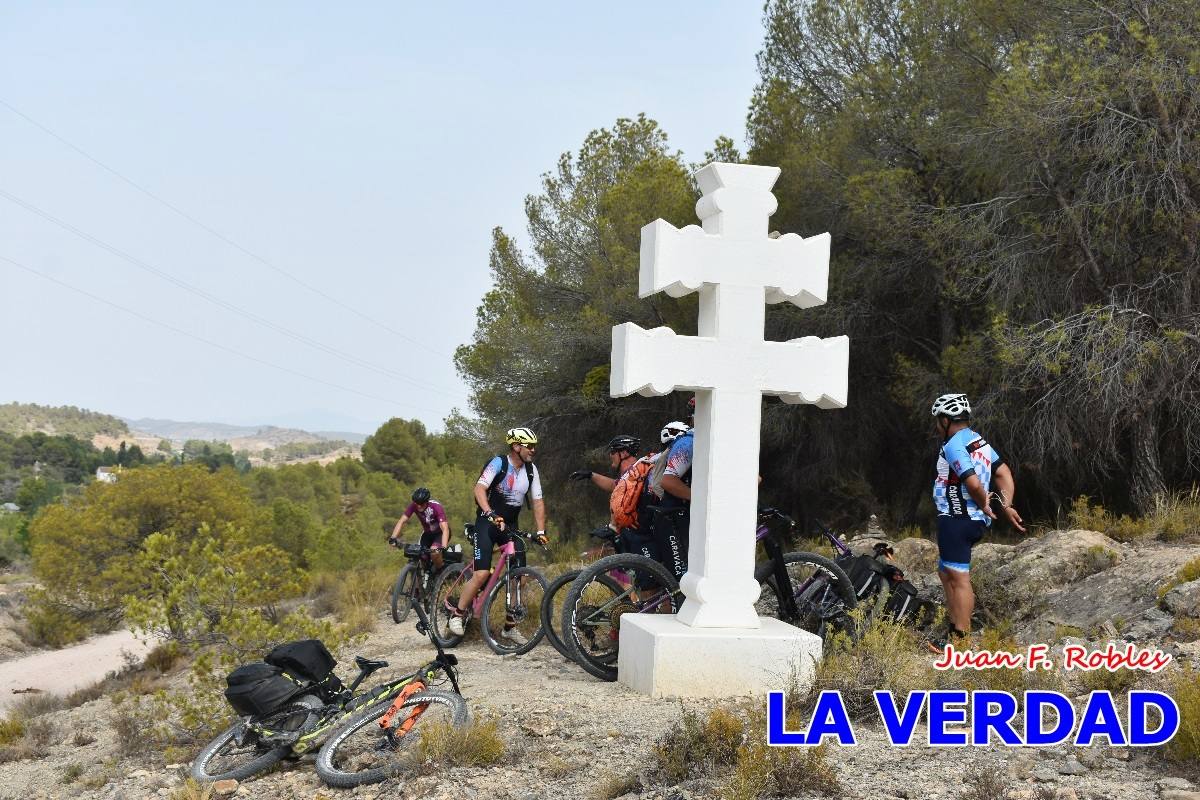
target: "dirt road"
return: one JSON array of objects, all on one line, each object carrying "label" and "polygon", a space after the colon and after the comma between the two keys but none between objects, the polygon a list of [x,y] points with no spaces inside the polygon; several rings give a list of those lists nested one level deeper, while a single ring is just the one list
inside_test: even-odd
[{"label": "dirt road", "polygon": [[129,652],[142,659],[151,647],[131,633],[123,630],[91,638],[79,644],[58,650],[46,651],[0,663],[0,713],[22,696],[13,691],[30,688],[62,694],[93,684],[104,678],[107,673],[123,666],[122,652]]}]

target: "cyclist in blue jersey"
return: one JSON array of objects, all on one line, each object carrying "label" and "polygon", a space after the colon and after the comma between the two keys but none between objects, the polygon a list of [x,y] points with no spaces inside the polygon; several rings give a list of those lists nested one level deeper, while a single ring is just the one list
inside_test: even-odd
[{"label": "cyclist in blue jersey", "polygon": [[939,577],[943,585],[950,624],[947,639],[930,642],[934,649],[944,650],[947,640],[962,639],[969,633],[975,599],[969,576],[972,548],[982,537],[996,515],[990,506],[991,485],[994,478],[1000,503],[1007,521],[1023,533],[1022,520],[1012,503],[1015,495],[1015,483],[1011,471],[998,452],[981,436],[968,426],[972,410],[966,394],[946,394],[937,398],[931,409],[943,443],[939,453],[933,496],[938,515],[937,540],[939,552]]},{"label": "cyclist in blue jersey", "polygon": [[658,458],[649,480],[649,489],[657,498],[658,513],[654,515],[653,526],[654,544],[665,567],[679,579],[687,572],[687,561],[689,538],[691,490],[691,472],[693,456],[694,432],[690,427],[686,432],[676,437],[672,442],[669,450]]}]

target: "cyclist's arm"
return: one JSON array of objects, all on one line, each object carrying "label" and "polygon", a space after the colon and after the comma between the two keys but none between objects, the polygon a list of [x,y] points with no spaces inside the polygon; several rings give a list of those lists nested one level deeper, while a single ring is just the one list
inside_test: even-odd
[{"label": "cyclist's arm", "polygon": [[691,497],[691,492],[690,487],[677,476],[669,474],[663,474],[661,482],[662,488],[668,493],[677,498],[690,501]]},{"label": "cyclist's arm", "polygon": [[616,485],[615,479],[596,472],[592,472],[591,477],[591,481],[599,488],[603,490],[607,493],[611,493]]},{"label": "cyclist's arm", "polygon": [[474,497],[479,507],[485,515],[490,514],[493,510],[490,506],[487,496],[488,493],[486,484],[477,483],[474,487]]},{"label": "cyclist's arm", "polygon": [[1011,471],[1006,463],[1000,463],[996,468],[993,476],[996,486],[1002,497],[1005,514],[1010,524],[1019,531],[1026,532],[1022,524],[1022,520],[1014,505],[1015,493],[1015,480]]},{"label": "cyclist's arm", "polygon": [[532,500],[532,505],[537,531],[542,532],[546,531],[546,519],[545,504],[543,499],[540,498]]},{"label": "cyclist's arm", "polygon": [[994,513],[990,508],[988,494],[981,481],[973,471],[961,479],[963,484],[967,489],[971,497],[975,502],[978,508],[982,510],[985,515],[994,519],[996,518]]},{"label": "cyclist's arm", "polygon": [[443,549],[448,548],[450,537],[450,530],[448,522],[444,519],[440,521],[440,526],[442,537],[441,542],[441,546]]},{"label": "cyclist's arm", "polygon": [[393,539],[398,538],[401,530],[409,518],[407,514],[401,516],[396,524],[390,537],[388,537]]}]

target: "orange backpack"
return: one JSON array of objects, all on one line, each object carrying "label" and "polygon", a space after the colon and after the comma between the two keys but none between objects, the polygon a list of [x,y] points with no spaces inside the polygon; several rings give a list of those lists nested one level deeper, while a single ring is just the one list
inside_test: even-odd
[{"label": "orange backpack", "polygon": [[646,458],[640,458],[617,480],[610,498],[610,509],[613,523],[620,529],[638,527],[638,503],[645,489],[647,479],[654,463]]}]

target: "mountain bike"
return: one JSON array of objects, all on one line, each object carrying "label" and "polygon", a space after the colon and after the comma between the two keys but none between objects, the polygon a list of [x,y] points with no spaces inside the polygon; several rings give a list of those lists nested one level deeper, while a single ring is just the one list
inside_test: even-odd
[{"label": "mountain bike", "polygon": [[[473,599],[464,626],[474,617],[479,618],[481,635],[494,653],[520,655],[528,652],[539,643],[545,632],[541,615],[542,601],[546,593],[547,581],[539,571],[527,566],[510,568],[509,564],[517,555],[516,542],[518,537],[536,542],[535,534],[511,529],[509,541],[500,546],[500,559],[484,587]],[[456,647],[466,637],[451,632],[448,626],[464,587],[474,573],[473,564],[450,564],[438,575],[433,587],[433,632],[443,646]],[[512,639],[498,634],[513,630],[519,635]],[[474,540],[474,526],[466,525],[468,538]]]},{"label": "mountain bike", "polygon": [[[427,614],[431,611],[432,595],[432,584],[438,572],[433,565],[433,555],[435,548],[422,547],[419,543],[402,544],[404,556],[408,561],[400,571],[391,593],[391,612],[394,623],[400,624],[407,618],[411,608],[410,598],[417,597]],[[463,557],[461,549],[442,548],[443,570],[446,564],[461,562]],[[400,549],[401,544],[392,545]]]},{"label": "mountain bike", "polygon": [[[582,570],[576,569],[564,573],[551,582],[542,601],[541,616],[545,629],[545,637],[559,653],[568,659],[572,659],[571,654],[560,633],[562,602],[570,585],[578,576]],[[616,534],[606,525],[591,531],[591,535],[601,539],[605,549],[617,550]]]},{"label": "mountain bike", "polygon": [[[684,600],[673,574],[660,563],[645,556],[626,553],[607,557],[582,570],[567,592],[562,611],[562,638],[573,659],[587,672],[603,680],[616,681],[620,620],[625,613],[675,613]],[[756,608],[760,616],[773,616],[824,637],[832,620],[839,620],[857,603],[848,577],[838,565],[817,553],[783,552],[783,539],[773,529],[779,521],[794,529],[791,519],[774,508],[761,509],[755,536],[764,546],[769,559],[756,565],[754,576],[761,586]],[[654,508],[653,513],[680,513]]]},{"label": "mountain bike", "polygon": [[[424,700],[454,711],[453,720],[465,714],[465,704],[458,693],[456,657],[443,652],[436,639],[430,636],[437,650],[437,657],[411,674],[389,680],[360,693],[357,689],[370,675],[389,666],[387,661],[354,657],[359,673],[346,689],[329,694],[312,685],[298,690],[298,694],[277,711],[260,716],[242,717],[210,742],[192,762],[190,776],[201,783],[229,779],[243,780],[268,769],[285,757],[296,757],[311,751],[327,736],[357,713],[383,703],[391,703],[403,695],[412,702],[411,709]],[[441,674],[446,675],[455,692],[424,691]],[[419,603],[413,602],[420,621],[418,630],[429,635],[428,619]]]},{"label": "mountain bike", "polygon": [[363,708],[338,725],[318,752],[315,765],[318,774],[328,785],[344,788],[380,782],[416,765],[418,756],[410,752],[420,737],[412,732],[419,721],[425,730],[439,723],[455,727],[465,724],[469,715],[458,686],[455,656],[444,653],[433,634],[430,622],[419,603],[414,600],[413,605],[420,620],[416,629],[430,637],[438,648],[439,663],[454,692],[441,691],[428,688],[438,671],[428,667],[393,697],[385,697]]}]

